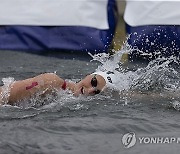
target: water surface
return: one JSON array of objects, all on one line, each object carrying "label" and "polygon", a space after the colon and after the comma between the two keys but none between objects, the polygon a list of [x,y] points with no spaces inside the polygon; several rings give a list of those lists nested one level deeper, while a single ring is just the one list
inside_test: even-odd
[{"label": "water surface", "polygon": [[[147,64],[138,64],[146,70],[140,70],[140,76],[138,72],[130,74],[132,70],[137,70],[137,63],[131,63],[125,70],[126,75],[120,77],[125,77],[128,84],[123,87],[129,85],[130,78],[126,78],[133,75],[137,78],[131,86],[130,91],[143,91],[141,97],[123,97],[118,94],[124,90],[122,86],[118,89],[92,97],[83,97],[75,98],[70,94],[60,93],[60,98],[52,102],[46,102],[45,105],[37,107],[22,107],[4,106],[0,107],[0,153],[4,154],[19,153],[30,153],[76,154],[107,154],[138,153],[160,153],[164,154],[175,153],[179,153],[179,144],[174,143],[170,144],[141,144],[137,142],[132,148],[125,148],[122,142],[122,136],[129,132],[134,132],[137,137],[147,136],[164,137],[180,137],[179,100],[165,97],[151,97],[146,93],[154,93],[158,94],[162,93],[162,89],[154,88],[161,86],[155,82],[162,76],[163,87],[170,84],[176,86],[174,91],[170,91],[173,93],[178,93],[178,81],[179,74],[170,77],[166,74],[170,69],[169,67],[161,69],[157,72],[151,67],[148,69],[146,68]],[[87,74],[92,73],[99,66],[100,68],[100,63],[96,62],[90,62],[89,58],[76,59],[62,59],[59,55],[50,57],[39,55],[32,55],[27,53],[4,51],[0,51],[0,78],[12,77],[16,80],[20,80],[46,72],[55,72],[61,77],[66,79],[77,80],[81,79]],[[149,69],[151,72],[148,76],[152,81],[143,85],[136,81],[146,81],[146,76]],[[163,90],[163,94],[169,94]],[[174,69],[178,72],[179,68]],[[123,65],[121,68],[127,67]]]}]

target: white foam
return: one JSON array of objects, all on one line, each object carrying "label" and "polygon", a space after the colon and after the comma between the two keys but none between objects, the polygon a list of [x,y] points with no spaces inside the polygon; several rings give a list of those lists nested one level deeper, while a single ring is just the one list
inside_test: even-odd
[{"label": "white foam", "polygon": [[0,98],[1,102],[0,103],[3,104],[7,104],[9,100],[11,86],[14,81],[14,78],[10,77],[8,78],[3,78],[2,80],[4,85],[2,87],[2,91],[0,95]]},{"label": "white foam", "polygon": [[93,59],[93,60],[97,61],[101,63],[96,70],[97,72],[100,71],[113,71],[116,77],[116,83],[115,83],[113,88],[121,92],[125,90],[127,91],[130,90],[134,90],[142,92],[143,91],[166,91],[170,90],[177,91],[180,87],[180,76],[178,72],[170,65],[174,63],[178,64],[175,57],[172,56],[168,58],[160,57],[156,59],[151,61],[146,67],[142,68],[137,68],[137,70],[133,71],[129,71],[128,69],[124,68],[122,63],[121,62],[122,55],[132,52],[132,48],[126,44],[125,45],[123,49],[116,52],[115,55],[111,56],[108,54],[100,53],[95,55],[91,55]]}]

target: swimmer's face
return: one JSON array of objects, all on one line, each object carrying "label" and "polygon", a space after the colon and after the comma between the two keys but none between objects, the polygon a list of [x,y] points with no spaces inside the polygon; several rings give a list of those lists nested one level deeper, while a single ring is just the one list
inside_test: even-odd
[{"label": "swimmer's face", "polygon": [[106,83],[103,77],[99,75],[93,75],[95,74],[91,75],[93,74],[86,76],[86,77],[76,84],[75,90],[74,93],[75,96],[84,95],[92,95],[99,94],[102,90],[104,87]]}]

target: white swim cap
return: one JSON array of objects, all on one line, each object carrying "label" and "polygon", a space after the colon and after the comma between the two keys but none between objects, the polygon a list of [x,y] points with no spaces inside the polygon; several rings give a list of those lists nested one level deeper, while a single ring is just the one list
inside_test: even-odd
[{"label": "white swim cap", "polygon": [[105,79],[106,83],[106,86],[109,87],[113,88],[115,85],[116,78],[114,72],[110,71],[104,71],[106,72],[100,71],[98,71],[91,74],[96,74],[101,76]]}]

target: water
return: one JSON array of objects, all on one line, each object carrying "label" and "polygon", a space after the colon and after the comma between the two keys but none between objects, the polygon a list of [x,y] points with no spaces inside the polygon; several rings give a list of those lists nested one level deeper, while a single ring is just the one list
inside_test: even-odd
[{"label": "water", "polygon": [[[139,143],[138,140],[134,146],[130,148],[125,148],[122,142],[123,135],[130,132],[134,132],[137,137],[180,137],[179,133],[180,123],[179,113],[180,107],[180,100],[178,95],[180,90],[179,76],[180,77],[178,65],[173,57],[168,59],[160,58],[147,64],[131,63],[124,65],[119,62],[119,58],[122,56],[122,52],[113,57],[109,60],[105,54],[94,57],[97,61],[90,62],[89,58],[73,59],[74,60],[59,58],[62,55],[57,55],[49,57],[40,55],[33,55],[25,53],[16,52],[0,51],[0,63],[1,65],[0,78],[4,78],[5,85],[13,81],[27,78],[46,72],[55,72],[61,77],[67,79],[78,80],[97,69],[100,70],[110,69],[115,71],[117,76],[120,80],[114,89],[105,92],[96,96],[82,97],[74,98],[71,93],[60,92],[56,99],[36,100],[31,100],[31,102],[25,102],[17,107],[6,105],[0,107],[0,153],[4,154],[19,153],[36,153],[71,154],[80,153],[98,154],[147,153],[161,153],[166,154],[179,152],[179,144],[175,143],[157,144]],[[8,92],[4,94],[8,95]],[[173,67],[175,64],[176,68]]]}]

